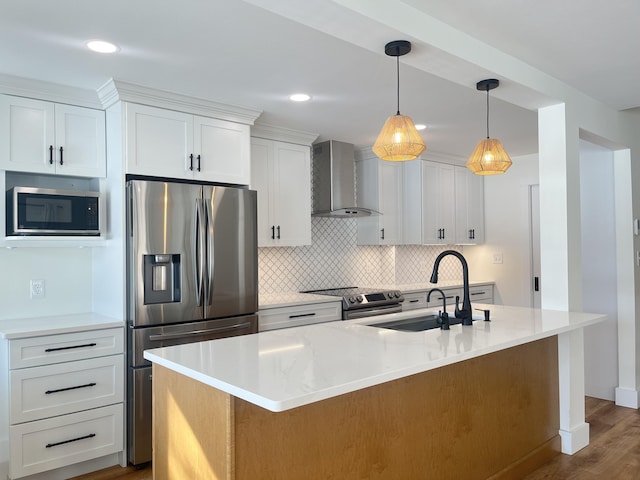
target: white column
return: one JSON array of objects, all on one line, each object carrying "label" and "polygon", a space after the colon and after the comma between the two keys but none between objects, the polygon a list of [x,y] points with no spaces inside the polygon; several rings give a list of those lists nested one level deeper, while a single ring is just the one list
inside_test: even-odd
[{"label": "white column", "polygon": [[[538,110],[539,140],[540,210],[541,276],[542,309],[568,310],[582,310],[581,234],[580,216],[579,126],[564,103]],[[572,454],[585,447],[589,442],[589,425],[585,423],[584,396],[584,355],[583,334],[581,330],[560,335],[558,339],[560,420],[560,432],[563,453]]]}]

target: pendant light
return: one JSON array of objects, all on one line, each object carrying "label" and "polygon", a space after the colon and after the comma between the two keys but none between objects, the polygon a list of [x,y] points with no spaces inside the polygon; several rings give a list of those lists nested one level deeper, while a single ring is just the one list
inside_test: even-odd
[{"label": "pendant light", "polygon": [[403,161],[415,159],[426,149],[426,145],[417,130],[411,118],[400,114],[399,107],[399,96],[400,92],[399,79],[399,57],[408,53],[411,51],[411,42],[404,40],[388,42],[385,47],[385,53],[390,56],[395,56],[397,61],[397,111],[396,115],[390,116],[385,123],[373,147],[373,151],[377,156],[383,160],[392,161]]},{"label": "pendant light", "polygon": [[480,141],[466,164],[467,168],[477,175],[492,175],[505,173],[508,168],[512,165],[512,161],[499,140],[489,136],[489,91],[499,86],[499,80],[495,79],[488,79],[478,82],[476,86],[477,90],[487,92],[487,138]]}]

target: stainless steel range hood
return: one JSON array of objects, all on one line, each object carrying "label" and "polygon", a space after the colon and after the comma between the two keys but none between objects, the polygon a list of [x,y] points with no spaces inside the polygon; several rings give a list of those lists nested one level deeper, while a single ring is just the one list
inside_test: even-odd
[{"label": "stainless steel range hood", "polygon": [[356,206],[355,183],[355,167],[354,146],[348,143],[330,140],[313,145],[313,207],[312,216],[347,218],[363,217],[381,213],[370,209]]}]

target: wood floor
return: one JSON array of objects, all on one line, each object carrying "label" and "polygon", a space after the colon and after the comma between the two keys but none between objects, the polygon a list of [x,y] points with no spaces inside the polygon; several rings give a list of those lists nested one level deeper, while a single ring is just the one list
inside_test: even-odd
[{"label": "wood floor", "polygon": [[[640,411],[616,406],[613,402],[586,397],[586,419],[590,426],[590,445],[572,456],[560,455],[522,480],[540,480],[544,479],[567,480],[640,480]],[[138,469],[131,467],[123,468],[117,466],[73,479],[75,480],[152,480],[152,468]]]}]

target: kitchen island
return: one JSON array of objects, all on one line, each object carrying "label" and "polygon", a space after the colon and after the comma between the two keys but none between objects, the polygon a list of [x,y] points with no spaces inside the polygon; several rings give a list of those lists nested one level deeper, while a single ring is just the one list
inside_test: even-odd
[{"label": "kitchen island", "polygon": [[560,450],[560,404],[558,364],[558,339],[605,319],[603,315],[538,310],[490,305],[492,322],[476,321],[470,326],[453,325],[449,331],[401,332],[364,324],[424,314],[422,310],[351,321],[341,321],[146,351],[144,356],[154,364],[154,479],[175,478],[297,478],[515,478],[537,467]]}]

